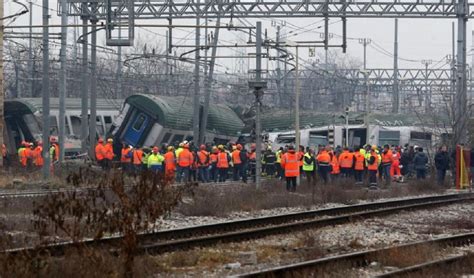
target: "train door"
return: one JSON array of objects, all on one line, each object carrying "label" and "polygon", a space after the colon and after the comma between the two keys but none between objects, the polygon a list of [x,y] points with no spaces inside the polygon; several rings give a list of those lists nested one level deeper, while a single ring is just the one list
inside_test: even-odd
[{"label": "train door", "polygon": [[123,141],[127,144],[134,146],[136,146],[137,145],[145,130],[150,120],[148,116],[146,114],[142,113],[137,113],[125,132],[123,137]]}]

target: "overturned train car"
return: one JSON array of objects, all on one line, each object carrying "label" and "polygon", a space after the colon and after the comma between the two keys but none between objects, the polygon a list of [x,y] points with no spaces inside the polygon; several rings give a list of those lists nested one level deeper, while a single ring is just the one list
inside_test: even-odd
[{"label": "overturned train car", "polygon": [[[192,129],[193,113],[192,101],[185,97],[154,96],[138,94],[128,97],[125,101],[120,114],[112,126],[111,133],[115,140],[116,144],[123,143],[134,146],[150,146],[166,144],[176,144],[184,140],[193,141]],[[243,122],[232,109],[227,106],[218,104],[211,104],[209,108],[208,121],[207,128],[205,132],[205,142],[213,142],[217,144],[221,144],[237,140],[244,126]],[[201,104],[200,123],[202,122],[202,106]]]}]

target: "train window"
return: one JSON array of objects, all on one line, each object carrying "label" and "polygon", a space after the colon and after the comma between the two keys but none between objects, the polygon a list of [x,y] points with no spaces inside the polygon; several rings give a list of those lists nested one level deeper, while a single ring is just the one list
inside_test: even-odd
[{"label": "train window", "polygon": [[411,131],[410,136],[411,139],[418,140],[424,140],[431,141],[432,139],[432,134],[430,133],[425,132],[421,132]]},{"label": "train window", "polygon": [[381,131],[383,130],[379,131],[379,145],[399,145],[400,143],[400,131]]},{"label": "train window", "polygon": [[161,144],[168,143],[169,140],[171,136],[171,133],[166,133],[163,138],[161,142]]},{"label": "train window", "polygon": [[178,134],[174,136],[171,142],[171,144],[176,144],[174,143],[178,144],[180,141],[181,143],[184,137],[184,135],[180,135]]},{"label": "train window", "polygon": [[53,135],[58,135],[58,124],[56,116],[50,116],[50,134]]},{"label": "train window", "polygon": [[137,119],[136,119],[134,124],[132,128],[137,131],[140,131],[141,130],[146,119],[144,115],[142,114],[140,115],[139,115]]},{"label": "train window", "polygon": [[70,116],[72,128],[74,134],[76,135],[80,135],[81,133],[81,119],[79,117],[75,116]]},{"label": "train window", "polygon": [[111,124],[112,123],[112,119],[111,116],[104,116],[105,125],[106,124]]},{"label": "train window", "polygon": [[69,134],[70,136],[71,132],[69,125],[68,118],[69,117],[65,116],[65,121],[64,119],[65,125],[65,132],[68,136]]},{"label": "train window", "polygon": [[32,134],[41,134],[39,124],[36,118],[33,114],[27,114],[23,116],[23,119],[26,124],[28,129],[29,129]]},{"label": "train window", "polygon": [[276,142],[279,144],[294,144],[295,142],[295,135],[278,135]]}]

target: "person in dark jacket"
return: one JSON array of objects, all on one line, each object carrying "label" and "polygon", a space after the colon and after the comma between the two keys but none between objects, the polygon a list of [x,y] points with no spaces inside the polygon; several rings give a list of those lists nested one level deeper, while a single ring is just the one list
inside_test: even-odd
[{"label": "person in dark jacket", "polygon": [[428,162],[428,156],[423,152],[423,148],[419,147],[416,154],[415,155],[413,161],[414,168],[416,171],[416,175],[417,179],[425,179],[426,177],[426,166]]},{"label": "person in dark jacket", "polygon": [[450,162],[449,164],[450,159],[447,151],[447,147],[445,146],[441,146],[435,156],[435,165],[437,172],[437,181],[438,185],[443,185],[445,180],[446,172],[449,168]]},{"label": "person in dark jacket", "polygon": [[248,155],[247,151],[245,147],[243,147],[240,152],[241,167],[241,171],[240,173],[242,180],[242,182],[247,183],[247,179],[248,175],[247,173],[248,165]]}]

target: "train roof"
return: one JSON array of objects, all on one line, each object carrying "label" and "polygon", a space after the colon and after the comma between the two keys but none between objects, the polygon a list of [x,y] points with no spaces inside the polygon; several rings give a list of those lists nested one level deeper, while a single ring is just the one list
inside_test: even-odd
[{"label": "train roof", "polygon": [[[193,107],[191,99],[180,96],[173,97],[169,96],[159,96],[151,95],[137,94],[128,97],[125,102],[145,112],[151,116],[162,125],[167,128],[182,130],[192,130]],[[237,136],[244,126],[242,121],[232,109],[225,105],[217,104],[211,104],[209,108],[208,125],[207,129],[209,132],[231,136]]]},{"label": "train roof", "polygon": [[[23,98],[19,99],[13,99],[8,101],[24,104],[21,107],[28,107],[31,111],[33,113],[42,111],[42,98]],[[97,99],[97,110],[120,110],[123,100],[119,99]],[[66,98],[65,100],[66,110],[81,110],[81,98]],[[57,110],[59,109],[59,98],[50,98],[50,109]],[[90,99],[89,102],[90,105]]]},{"label": "train roof", "polygon": [[[393,114],[392,114],[370,114],[368,118],[370,125],[391,126],[444,126],[449,125],[449,120],[445,117],[435,117],[428,115]],[[295,120],[294,111],[284,110],[278,111],[266,111],[262,117],[262,129],[268,132],[279,131],[284,131],[294,129],[294,122]],[[318,113],[310,111],[302,111],[300,114],[300,128],[304,128],[319,127],[331,125],[345,125],[344,113]],[[350,112],[349,115],[349,124],[364,124],[364,113]]]}]

